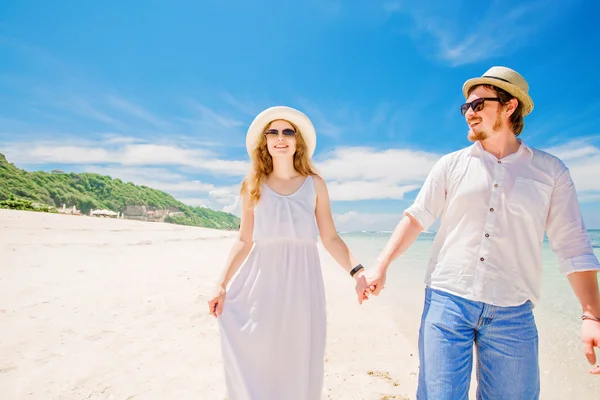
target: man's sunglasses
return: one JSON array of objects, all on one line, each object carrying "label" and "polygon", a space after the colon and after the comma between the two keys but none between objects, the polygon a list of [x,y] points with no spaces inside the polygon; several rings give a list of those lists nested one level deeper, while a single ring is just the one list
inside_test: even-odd
[{"label": "man's sunglasses", "polygon": [[[275,138],[279,136],[279,130],[275,129],[270,129],[265,132],[265,135],[267,139],[271,138]],[[293,137],[296,135],[296,131],[292,129],[286,128],[288,129],[284,129],[281,131],[284,137]]]},{"label": "man's sunglasses", "polygon": [[489,101],[496,101],[500,102],[500,98],[493,98],[487,97],[489,98],[480,98],[476,99],[469,103],[465,103],[460,106],[460,109],[463,116],[466,114],[469,108],[472,108],[474,112],[478,112],[482,110],[483,109],[485,104],[484,104],[486,100]]}]

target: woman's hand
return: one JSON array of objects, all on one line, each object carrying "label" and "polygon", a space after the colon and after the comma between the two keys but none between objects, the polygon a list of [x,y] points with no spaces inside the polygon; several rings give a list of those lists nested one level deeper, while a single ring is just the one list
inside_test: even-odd
[{"label": "woman's hand", "polygon": [[368,283],[366,278],[363,272],[365,270],[361,270],[354,275],[354,278],[356,282],[355,289],[357,296],[359,304],[362,304],[363,301],[368,300],[370,292],[370,288],[368,288]]},{"label": "woman's hand", "polygon": [[218,285],[213,296],[208,302],[209,310],[210,314],[216,317],[222,314],[223,309],[223,305],[226,297],[226,289],[222,286]]}]

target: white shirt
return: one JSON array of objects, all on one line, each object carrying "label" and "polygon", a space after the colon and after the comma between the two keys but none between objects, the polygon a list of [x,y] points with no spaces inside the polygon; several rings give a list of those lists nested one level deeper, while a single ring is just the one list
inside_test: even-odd
[{"label": "white shirt", "polygon": [[519,151],[500,160],[484,149],[479,141],[471,146],[444,156],[435,164],[413,204],[404,212],[411,214],[426,230],[441,216],[440,227],[433,244],[433,251],[427,270],[425,282],[430,287],[446,291],[461,297],[498,306],[516,306],[530,300],[535,304],[540,298],[542,271],[541,249],[545,230],[552,248],[558,258],[561,272],[565,275],[578,271],[600,270],[600,264],[594,253],[582,219],[574,185],[567,167],[556,157],[528,146],[520,140]]}]

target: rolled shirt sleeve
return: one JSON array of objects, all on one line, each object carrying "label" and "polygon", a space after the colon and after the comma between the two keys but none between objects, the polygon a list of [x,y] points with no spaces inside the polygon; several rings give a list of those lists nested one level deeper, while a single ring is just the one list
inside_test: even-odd
[{"label": "rolled shirt sleeve", "polygon": [[446,177],[447,157],[443,157],[437,161],[428,175],[413,204],[404,211],[404,215],[409,214],[415,218],[424,230],[427,230],[441,215],[446,199]]},{"label": "rolled shirt sleeve", "polygon": [[561,164],[550,201],[550,205],[546,225],[546,231],[551,248],[558,258],[560,272],[565,275],[580,271],[600,270],[600,263],[593,251],[591,241],[582,218],[574,184],[569,171],[564,164]]}]

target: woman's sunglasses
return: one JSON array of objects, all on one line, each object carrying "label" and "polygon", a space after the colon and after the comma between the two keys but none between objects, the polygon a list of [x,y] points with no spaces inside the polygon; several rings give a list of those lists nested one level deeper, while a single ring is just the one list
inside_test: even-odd
[{"label": "woman's sunglasses", "polygon": [[[267,139],[272,138],[277,138],[279,135],[279,130],[275,129],[270,129],[265,132],[265,135]],[[292,129],[286,128],[288,129],[284,129],[280,132],[282,133],[284,137],[293,137],[296,135],[296,131]]]},{"label": "woman's sunglasses", "polygon": [[485,104],[484,104],[486,100],[489,101],[496,101],[500,102],[500,98],[491,98],[487,97],[489,98],[480,98],[476,99],[469,103],[465,103],[460,106],[461,112],[463,116],[466,114],[469,108],[472,108],[474,112],[478,112],[482,110],[483,109]]}]

